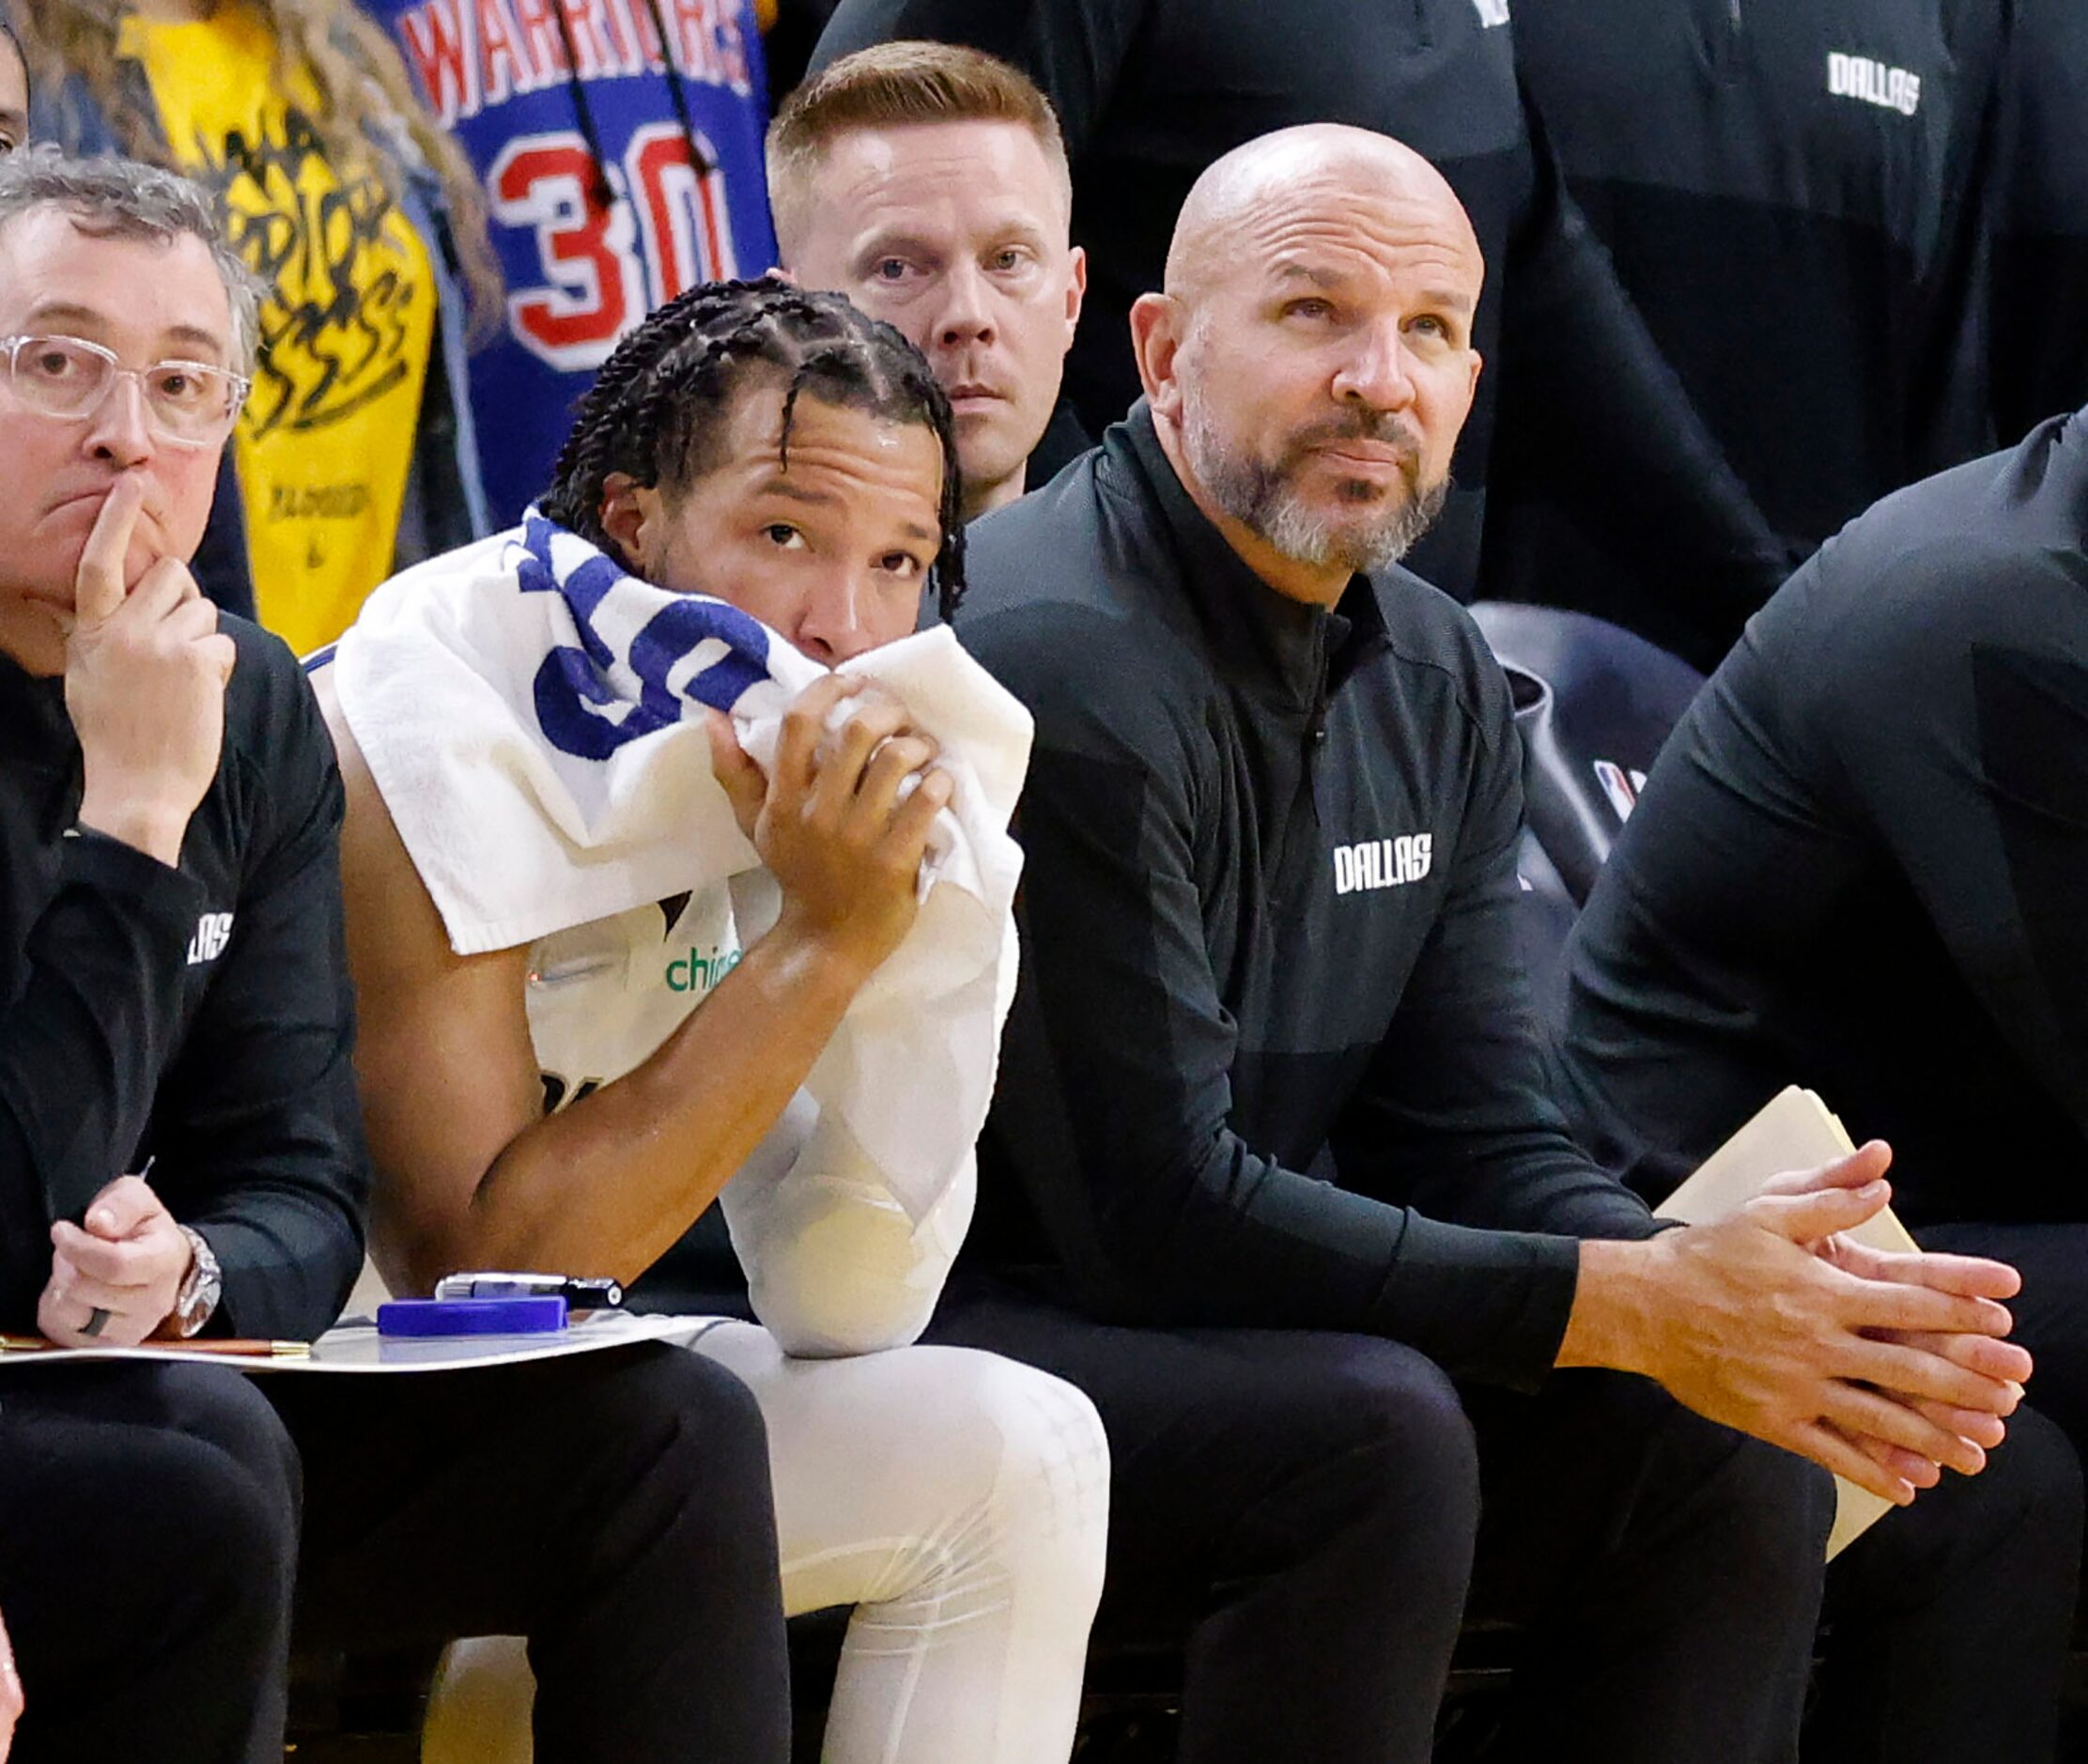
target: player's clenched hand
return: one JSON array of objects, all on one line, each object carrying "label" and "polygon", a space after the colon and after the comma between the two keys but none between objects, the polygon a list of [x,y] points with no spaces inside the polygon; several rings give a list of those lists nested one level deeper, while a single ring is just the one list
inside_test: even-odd
[{"label": "player's clenched hand", "polygon": [[[777,929],[816,942],[867,973],[898,947],[918,911],[918,877],[935,815],[951,801],[951,780],[934,766],[936,745],[914,727],[903,706],[864,682],[833,674],[808,687],[784,717],[773,770],[766,779],[738,748],[725,720],[714,714],[710,724],[714,766],[750,839],[777,880],[784,901]],[[837,705],[848,704],[848,714],[836,727],[827,727]],[[907,779],[918,781],[902,799]]]},{"label": "player's clenched hand", "polygon": [[180,561],[163,557],[150,564],[134,585],[126,589],[126,560],[143,497],[141,480],[127,473],[116,479],[85,542],[76,575],[74,616],[66,644],[65,693],[68,709],[82,749],[85,776],[80,825],[126,842],[168,864],[177,863],[189,819],[215,775],[223,740],[224,692],[235,660],[234,643],[218,630],[217,614]]}]

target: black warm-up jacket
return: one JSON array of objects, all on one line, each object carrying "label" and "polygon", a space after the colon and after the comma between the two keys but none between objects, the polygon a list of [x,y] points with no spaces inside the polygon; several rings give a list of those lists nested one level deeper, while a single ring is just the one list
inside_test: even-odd
[{"label": "black warm-up jacket", "polygon": [[2001,442],[2012,445],[2036,423],[2088,402],[2088,7],[2080,0],[2013,0],[2015,22],[2004,89],[2002,159],[1993,206],[1993,290],[1990,339],[1994,404]]},{"label": "black warm-up jacket", "polygon": [[[1617,274],[1720,444],[1792,554],[1802,557],[1883,494],[1990,450],[1982,232],[1996,156],[2008,0],[1517,0],[1514,29],[1521,71],[1544,116],[1570,193],[1613,256]],[[1552,601],[1612,613],[1661,635],[1663,606],[1686,612],[1666,569],[1648,577],[1591,534],[1587,510],[1531,482],[1496,512]]]},{"label": "black warm-up jacket", "polygon": [[82,791],[81,757],[58,679],[33,678],[0,657],[0,1329],[34,1331],[37,1300],[51,1273],[50,1224],[80,1217],[95,1194],[117,1175],[143,1170],[176,1218],[202,1232],[222,1265],[224,1287],[210,1333],[309,1339],[334,1320],[362,1263],[368,1175],[351,1065],[352,1010],[343,941],[337,842],[344,804],[331,743],[301,671],[282,642],[227,614],[239,658],[226,694],[224,744],[215,781],[191,820],[178,870],[107,837],[72,831]]},{"label": "black warm-up jacket", "polygon": [[1503,579],[1480,549],[1490,491],[1528,479],[1585,506],[1609,543],[1665,577],[1725,642],[1784,575],[1789,562],[1723,458],[1616,284],[1602,251],[1566,195],[1542,131],[1518,86],[1505,0],[1410,0],[1361,6],[1348,0],[843,0],[818,46],[815,68],[869,43],[911,37],[967,43],[1003,56],[1033,77],[1057,105],[1073,166],[1075,240],[1090,252],[1090,294],[1067,369],[1067,390],[1090,435],[1121,416],[1138,394],[1127,315],[1137,295],[1161,288],[1168,244],[1182,203],[1199,172],[1230,149],[1275,129],[1320,120],[1350,123],[1397,136],[1440,167],[1470,214],[1488,271],[1474,338],[1487,364],[1454,462],[1457,487],[1435,530],[1409,561],[1415,572],[1463,601],[1484,593],[1535,598],[1536,583]]},{"label": "black warm-up jacket", "polygon": [[1511,1384],[1534,1383],[1554,1361],[1576,1286],[1576,1236],[1642,1237],[1655,1229],[1646,1208],[1573,1148],[1546,1095],[1516,939],[1520,754],[1505,679],[1466,613],[1403,569],[1354,580],[1333,612],[1284,598],[1246,568],[1182,489],[1142,405],[1083,462],[970,531],[970,596],[956,624],[964,642],[1034,711],[1037,741],[1021,805],[1023,971],[982,1156],[980,1212],[960,1269],[1020,1283],[1096,1315],[1132,1323],[1312,1327],[1378,1333],[1414,1345],[1454,1373]]}]

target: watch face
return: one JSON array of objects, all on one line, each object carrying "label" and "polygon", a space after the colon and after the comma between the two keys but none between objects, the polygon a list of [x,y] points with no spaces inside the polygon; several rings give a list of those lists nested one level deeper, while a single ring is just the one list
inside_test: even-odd
[{"label": "watch face", "polygon": [[193,1246],[192,1266],[177,1296],[174,1313],[180,1335],[184,1338],[197,1333],[209,1320],[218,1304],[222,1288],[222,1275],[216,1258],[198,1232],[183,1228]]},{"label": "watch face", "polygon": [[219,1283],[213,1279],[200,1283],[193,1293],[186,1295],[186,1302],[178,1308],[178,1313],[182,1334],[187,1336],[195,1334],[209,1322],[216,1308],[219,1296]]}]

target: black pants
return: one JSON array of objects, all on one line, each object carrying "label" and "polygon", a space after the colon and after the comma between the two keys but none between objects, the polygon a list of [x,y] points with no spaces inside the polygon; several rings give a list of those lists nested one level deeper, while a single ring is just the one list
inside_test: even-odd
[{"label": "black pants", "polygon": [[1826,1606],[1830,1633],[1805,1739],[1806,1764],[1960,1764],[1972,1758],[2042,1764],[2053,1756],[2081,1552],[2082,1495],[2080,1462],[2064,1434],[2049,1418],[2024,1407],[2009,1422],[2009,1437],[1976,1478],[1951,1474],[1905,1509],[1887,1514],[1829,1569]]},{"label": "black pants", "polygon": [[946,1300],[932,1338],[997,1350],[1069,1378],[1095,1400],[1110,1434],[1113,1459],[1110,1576],[1097,1633],[1180,1639],[1186,1653],[1180,1764],[1366,1764],[1425,1761],[1452,1647],[1466,1609],[1529,1626],[1505,1758],[1602,1758],[1606,1764],[1746,1764],[1794,1757],[1832,1507],[1830,1479],[1807,1463],[1698,1418],[1645,1381],[1599,1371],[1558,1374],[1535,1397],[1461,1392],[1418,1353],[1381,1339],[1300,1331],[1123,1330],[1003,1294]]},{"label": "black pants", "polygon": [[[1889,1637],[1933,1624],[1936,1641],[1950,1633],[1956,1651],[1940,1649],[1932,1640],[1888,1656],[1859,1641],[1860,1669],[1882,1686],[1881,1703],[1895,1714],[1900,1738],[1912,1739],[1953,1679],[1952,1707],[1986,1710],[2001,1732],[1957,1756],[2038,1759],[2049,1755],[2050,1741],[2022,1731],[2027,1710],[2041,1717],[2056,1697],[2080,1584],[2081,1459],[2088,1456],[2088,1224],[1972,1223],[1926,1227],[1916,1233],[1926,1248],[1995,1257],[2020,1270],[2024,1290],[2009,1303],[2016,1321],[2012,1338],[2030,1350],[2036,1365],[2027,1390],[2036,1414],[2018,1413],[2007,1443],[1968,1489],[1949,1481],[1905,1514],[1891,1516],[1848,1556],[1849,1592],[1831,1583],[1830,1612],[1840,1642],[1876,1621]],[[2003,1534],[1990,1581],[2005,1586],[2009,1603],[1996,1610],[1990,1587],[1981,1589],[1983,1617],[1957,1623],[1903,1610],[1895,1589],[1952,1566],[1946,1529],[1955,1512],[1984,1498],[1986,1524],[2001,1520],[2012,1500],[2028,1508],[2014,1534]],[[2014,1667],[1988,1689],[1963,1649],[1990,1632],[2019,1653]],[[1832,1764],[1908,1755],[1856,1742],[1847,1718],[1829,1703],[1821,1721],[1838,1735]]]},{"label": "black pants", "polygon": [[772,1507],[762,1422],[750,1393],[718,1367],[677,1349],[643,1347],[465,1374],[247,1376],[212,1366],[25,1367],[0,1379],[0,1608],[15,1644],[26,1704],[15,1760],[152,1760],[157,1764],[281,1764],[293,1578],[298,1626],[317,1638],[369,1648],[470,1633],[526,1633],[536,1676],[535,1752],[548,1761],[779,1763],[788,1756],[788,1690]]}]

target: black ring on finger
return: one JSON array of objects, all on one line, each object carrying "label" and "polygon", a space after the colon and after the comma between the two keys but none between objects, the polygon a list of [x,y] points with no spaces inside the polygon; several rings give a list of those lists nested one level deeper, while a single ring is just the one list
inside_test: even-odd
[{"label": "black ring on finger", "polygon": [[107,1308],[91,1308],[87,1320],[82,1327],[81,1334],[89,1337],[99,1337],[109,1320],[111,1313]]}]

